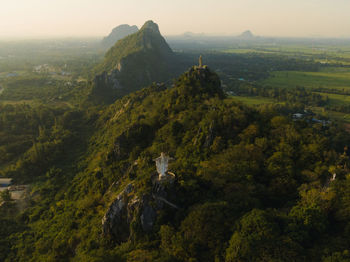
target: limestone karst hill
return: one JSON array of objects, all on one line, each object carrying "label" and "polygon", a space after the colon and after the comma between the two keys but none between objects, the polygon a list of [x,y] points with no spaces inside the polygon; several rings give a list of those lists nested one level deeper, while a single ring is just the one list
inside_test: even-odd
[{"label": "limestone karst hill", "polygon": [[109,48],[116,44],[116,42],[123,38],[127,36],[135,33],[139,30],[137,26],[135,25],[131,26],[127,24],[123,24],[114,28],[108,36],[104,37],[101,43],[105,48]]},{"label": "limestone karst hill", "polygon": [[140,89],[154,82],[165,81],[176,75],[171,68],[174,55],[170,47],[160,33],[158,25],[152,21],[147,21],[139,31],[120,40],[106,53],[104,60],[96,69],[96,75],[93,81],[92,91],[90,97],[93,100],[99,102],[113,102],[116,98]]}]

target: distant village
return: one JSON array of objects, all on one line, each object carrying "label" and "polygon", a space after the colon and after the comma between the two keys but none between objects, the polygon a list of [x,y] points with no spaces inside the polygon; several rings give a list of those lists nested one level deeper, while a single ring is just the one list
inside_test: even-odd
[{"label": "distant village", "polygon": [[324,126],[326,126],[332,123],[330,122],[332,121],[321,119],[316,118],[314,113],[310,112],[306,110],[305,109],[303,113],[294,113],[292,116],[294,121],[301,120],[305,120],[309,122],[319,123],[323,125]]},{"label": "distant village", "polygon": [[[53,75],[69,76],[72,74],[69,72],[65,71],[60,68],[58,68],[48,64],[41,64],[43,65],[38,65],[33,67],[33,72],[41,74],[46,73]],[[64,68],[67,68],[67,66],[65,63]]]}]

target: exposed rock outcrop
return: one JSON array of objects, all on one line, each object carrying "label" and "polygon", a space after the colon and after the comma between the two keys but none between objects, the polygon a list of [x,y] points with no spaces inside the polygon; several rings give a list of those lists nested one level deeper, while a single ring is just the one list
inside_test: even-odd
[{"label": "exposed rock outcrop", "polygon": [[99,86],[106,87],[108,86],[109,87],[113,89],[117,89],[122,88],[122,87],[118,80],[118,76],[120,71],[117,69],[118,70],[113,70],[109,75],[107,72],[103,72],[102,74],[96,76],[94,80],[94,84]]},{"label": "exposed rock outcrop", "polygon": [[[127,206],[128,202],[127,197],[133,190],[132,184],[129,184],[117,197],[109,207],[105,215],[102,220],[103,232],[104,235],[114,235],[120,242],[127,240],[128,236],[129,236]],[[117,227],[114,225],[118,225]]]},{"label": "exposed rock outcrop", "polygon": [[136,232],[133,231],[136,224],[143,232],[147,233],[151,232],[157,220],[158,212],[163,209],[165,205],[169,206],[172,208],[177,208],[177,206],[166,200],[168,187],[172,183],[165,184],[154,179],[153,180],[153,185],[152,192],[146,193],[140,195],[132,184],[128,184],[112,203],[109,207],[102,220],[102,229],[104,237],[109,237],[120,243],[125,242],[132,238]]}]

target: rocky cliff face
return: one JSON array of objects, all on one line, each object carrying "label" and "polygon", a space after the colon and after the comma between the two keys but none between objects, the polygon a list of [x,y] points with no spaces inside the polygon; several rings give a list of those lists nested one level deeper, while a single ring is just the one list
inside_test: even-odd
[{"label": "rocky cliff face", "polygon": [[130,216],[128,216],[128,202],[127,198],[129,194],[133,191],[133,187],[130,183],[118,196],[110,206],[102,220],[103,234],[106,235],[115,236],[120,242],[128,240],[129,232],[128,225],[130,222]]},{"label": "rocky cliff face", "polygon": [[112,238],[118,243],[126,242],[136,234],[135,228],[139,228],[145,233],[150,233],[157,221],[158,212],[163,209],[165,205],[169,206],[171,208],[177,208],[175,205],[166,200],[169,190],[171,190],[171,183],[165,184],[155,179],[154,178],[152,191],[148,193],[140,194],[134,186],[133,184],[128,184],[110,205],[102,220],[102,231],[104,236]]}]

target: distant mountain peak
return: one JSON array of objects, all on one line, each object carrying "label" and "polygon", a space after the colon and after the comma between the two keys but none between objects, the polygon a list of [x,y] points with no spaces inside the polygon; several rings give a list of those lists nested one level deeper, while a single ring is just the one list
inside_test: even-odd
[{"label": "distant mountain peak", "polygon": [[135,25],[131,26],[127,24],[123,24],[114,28],[109,35],[102,40],[102,44],[106,47],[108,47],[108,48],[112,46],[118,41],[123,38],[138,31],[138,27]]},{"label": "distant mountain peak", "polygon": [[92,93],[92,98],[99,101],[113,102],[115,98],[140,89],[154,82],[160,82],[168,80],[173,74],[171,69],[172,65],[171,61],[174,59],[173,52],[165,40],[160,33],[158,25],[152,21],[147,21],[139,31],[120,40],[112,47],[106,53],[104,61],[96,67],[96,75],[94,79]]},{"label": "distant mountain peak", "polygon": [[197,33],[189,32],[185,32],[183,35],[183,36],[188,38],[195,37],[200,37],[205,36],[204,33]]},{"label": "distant mountain peak", "polygon": [[142,26],[141,30],[150,29],[160,34],[159,27],[158,25],[151,20],[147,20],[149,21],[146,21],[144,25]]},{"label": "distant mountain peak", "polygon": [[131,26],[127,24],[122,24],[118,26],[114,28],[113,28],[112,32],[117,32],[121,30],[136,29],[137,32],[138,28],[136,25]]},{"label": "distant mountain peak", "polygon": [[247,30],[243,32],[239,37],[246,38],[253,38],[254,37],[253,33],[249,30]]},{"label": "distant mountain peak", "polygon": [[172,51],[160,33],[159,28],[157,24],[150,20],[149,19],[142,27],[139,31],[122,39],[118,42],[106,53],[105,60],[107,67],[104,68],[108,70],[106,71],[114,70],[116,65],[124,58],[132,54],[145,51],[151,49],[158,52],[163,55],[171,55]]}]

